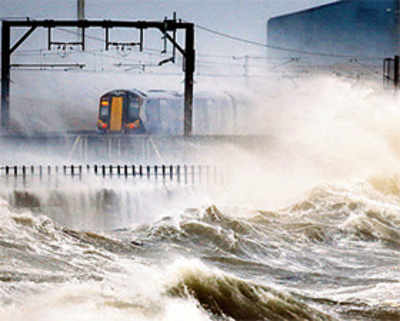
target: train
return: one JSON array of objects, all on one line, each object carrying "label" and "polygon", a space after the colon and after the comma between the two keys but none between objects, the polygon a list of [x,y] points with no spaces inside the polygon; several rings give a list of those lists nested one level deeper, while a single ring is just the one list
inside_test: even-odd
[{"label": "train", "polygon": [[[103,134],[135,134],[158,135],[184,135],[184,97],[181,93],[174,91],[159,89],[154,89],[146,91],[135,89],[116,89],[107,92],[100,97],[97,126],[97,130]],[[193,99],[193,122],[192,133],[195,135],[230,135],[234,134],[237,127],[237,105],[233,96],[226,93],[218,94],[206,92],[198,92]]]}]

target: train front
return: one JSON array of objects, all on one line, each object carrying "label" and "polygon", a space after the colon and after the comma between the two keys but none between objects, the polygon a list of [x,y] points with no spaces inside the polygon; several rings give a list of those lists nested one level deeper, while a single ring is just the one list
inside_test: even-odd
[{"label": "train front", "polygon": [[146,132],[143,122],[140,116],[141,108],[143,107],[144,97],[142,93],[130,90],[113,90],[105,94],[100,98],[97,128],[101,133],[114,133],[141,134]]}]

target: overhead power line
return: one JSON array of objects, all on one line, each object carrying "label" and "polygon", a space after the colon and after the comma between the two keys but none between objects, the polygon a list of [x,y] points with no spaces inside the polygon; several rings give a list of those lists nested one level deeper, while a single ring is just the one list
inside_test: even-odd
[{"label": "overhead power line", "polygon": [[354,58],[362,59],[375,60],[384,59],[384,57],[360,56],[351,55],[337,54],[328,53],[324,52],[320,52],[308,51],[291,48],[287,48],[279,46],[275,46],[242,38],[225,33],[221,32],[196,24],[195,23],[195,27],[201,30],[209,32],[225,38],[256,46],[277,50],[295,53],[316,56],[326,57],[345,58],[349,58],[347,59]]},{"label": "overhead power line", "polygon": [[[261,47],[277,50],[294,53],[309,55],[313,56],[330,57],[352,59],[379,60],[383,60],[385,57],[360,56],[350,55],[335,54],[323,52],[308,51],[304,50],[283,47],[270,45],[263,43],[235,36],[222,32],[197,24],[195,24],[195,27],[201,30],[218,35],[225,38],[245,43],[256,46]],[[78,34],[77,31],[70,30],[63,28],[59,28],[65,32],[74,34]],[[87,38],[98,41],[103,41],[103,39],[98,37],[90,36],[87,35]],[[203,55],[199,54],[202,56],[217,57],[223,58],[232,56],[227,56]],[[158,52],[158,49],[150,48],[144,48],[148,51]]]},{"label": "overhead power line", "polygon": [[[360,65],[362,64],[358,61],[364,58],[348,55],[339,55],[326,53],[306,51],[288,48],[274,46],[238,37],[225,33],[221,32],[196,24],[196,28],[212,33],[225,38],[246,43],[251,45],[285,51],[289,53],[301,53],[316,56],[333,57],[345,59],[348,59],[353,62],[355,61]],[[273,60],[278,58],[272,57],[256,56],[243,56],[239,57],[227,55],[217,55],[197,53],[197,64],[205,66],[209,65],[234,66],[238,66],[230,62],[224,62],[219,59],[227,59],[232,60],[243,59],[246,57],[249,59],[266,60]],[[121,65],[125,63],[137,66],[156,67],[159,65],[153,61],[141,61],[127,56],[129,55],[118,55],[107,53],[102,49],[95,49],[93,50],[86,50],[84,53],[118,61],[118,63],[113,63],[113,66]],[[50,53],[45,49],[37,49],[35,50],[21,50],[18,54],[22,56],[46,55]],[[298,61],[296,57],[291,57],[288,53],[287,57],[279,57],[283,62],[272,67],[273,69]],[[152,48],[144,48],[144,54],[156,57],[165,57],[158,49]],[[61,31],[67,33],[79,35],[78,31],[65,28],[56,28]],[[87,38],[99,42],[104,42],[103,38],[90,35],[86,35]],[[202,60],[201,57],[214,58],[219,61]],[[364,59],[384,59],[379,57],[367,57]],[[80,53],[78,51],[71,51],[67,55]]]},{"label": "overhead power line", "polygon": [[[29,20],[29,17],[18,17],[8,16],[10,17],[3,16],[5,17],[0,17],[0,21],[7,20]],[[1,3],[0,6],[2,6]]]}]

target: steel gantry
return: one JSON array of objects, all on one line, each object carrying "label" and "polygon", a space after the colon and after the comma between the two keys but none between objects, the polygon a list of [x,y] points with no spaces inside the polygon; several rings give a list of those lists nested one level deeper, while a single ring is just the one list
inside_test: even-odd
[{"label": "steel gantry", "polygon": [[[110,45],[114,45],[114,42],[110,42],[109,35],[109,29],[114,28],[134,28],[139,30],[140,34],[140,39],[138,43],[132,42],[124,44],[132,46],[137,45],[143,51],[143,31],[149,28],[158,29],[163,35],[165,41],[170,41],[173,46],[173,55],[177,49],[182,54],[184,63],[183,68],[185,74],[184,91],[184,136],[190,136],[192,132],[193,81],[193,77],[195,66],[194,29],[194,24],[177,20],[174,14],[174,19],[166,19],[163,21],[124,21],[102,20],[6,20],[2,21],[2,51],[1,92],[2,96],[1,107],[1,125],[4,129],[9,127],[10,111],[10,105],[9,101],[10,93],[10,69],[13,65],[11,63],[11,55],[36,29],[40,27],[48,29],[48,47],[49,51],[54,45],[79,45],[84,52],[85,48],[85,29],[96,27],[105,29],[105,49],[108,50]],[[56,42],[52,40],[52,29],[58,27],[76,27],[80,29],[82,34],[81,41],[72,43],[60,42]],[[30,28],[24,35],[11,46],[10,35],[12,28],[22,28],[20,27]],[[183,48],[176,40],[176,30],[185,30],[185,44]],[[160,63],[174,61],[175,56]],[[123,43],[117,43],[123,45]]]}]

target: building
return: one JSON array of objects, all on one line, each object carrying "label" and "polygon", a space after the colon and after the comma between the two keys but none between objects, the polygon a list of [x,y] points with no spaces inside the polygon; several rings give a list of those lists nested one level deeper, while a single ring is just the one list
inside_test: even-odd
[{"label": "building", "polygon": [[[386,57],[391,57],[399,53],[399,38],[400,0],[341,0],[333,3],[286,15],[275,17],[269,20],[267,24],[267,42],[270,47],[268,51],[270,57],[298,57],[302,60],[312,63],[341,63],[346,60],[354,59],[373,64],[382,64],[382,60]],[[291,50],[278,50],[278,48],[285,49]]]}]

